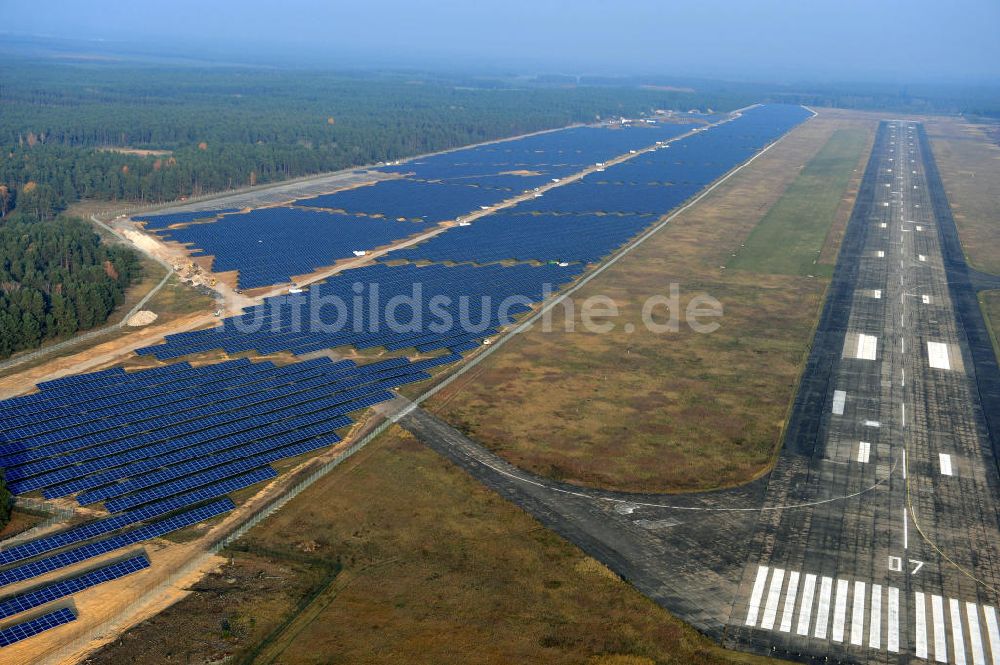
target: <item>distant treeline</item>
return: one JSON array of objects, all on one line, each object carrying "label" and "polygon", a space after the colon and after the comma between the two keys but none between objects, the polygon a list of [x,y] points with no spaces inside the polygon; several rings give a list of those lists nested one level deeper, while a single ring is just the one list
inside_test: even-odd
[{"label": "distant treeline", "polygon": [[953,87],[891,88],[867,84],[834,86],[792,85],[779,86],[697,80],[548,77],[531,79],[456,77],[428,74],[371,73],[357,74],[275,69],[170,67],[109,64],[51,64],[25,60],[0,63],[0,217],[16,206],[47,219],[78,198],[156,202],[377,162],[615,115],[633,115],[659,108],[729,110],[758,101],[778,101],[823,106],[945,113],[1000,114],[997,91]]},{"label": "distant treeline", "polygon": [[[659,108],[732,108],[752,100],[747,95],[714,94],[698,95],[633,88],[457,85],[457,81],[391,76],[360,78],[328,73],[267,70],[35,65],[22,63],[0,66],[0,187],[0,215],[16,206],[46,219],[77,198],[156,202],[388,160],[615,115],[633,115]],[[30,196],[24,189],[33,182]]]},{"label": "distant treeline", "polygon": [[18,211],[0,222],[0,359],[15,352],[36,347],[46,340],[69,335],[102,324],[115,307],[123,301],[126,288],[140,276],[141,268],[137,255],[129,248],[119,245],[104,245],[87,221],[61,216],[49,221],[43,221]]}]

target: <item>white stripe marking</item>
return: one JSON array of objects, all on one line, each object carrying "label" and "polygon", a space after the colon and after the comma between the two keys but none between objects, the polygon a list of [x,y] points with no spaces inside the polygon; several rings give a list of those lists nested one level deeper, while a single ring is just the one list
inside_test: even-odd
[{"label": "white stripe marking", "polygon": [[794,612],[798,583],[800,575],[799,571],[792,571],[789,575],[788,587],[786,591],[781,622],[778,629],[783,632],[789,632],[791,628],[792,619]]},{"label": "white stripe marking", "polygon": [[1000,665],[1000,630],[995,609],[990,606],[984,606],[983,610],[992,657],[993,665]]},{"label": "white stripe marking", "polygon": [[860,441],[859,444],[857,456],[857,461],[860,463],[868,463],[870,458],[870,442]]},{"label": "white stripe marking", "polygon": [[915,653],[918,658],[926,659],[928,656],[928,646],[927,639],[925,610],[926,608],[924,594],[920,592],[915,592]]},{"label": "white stripe marking", "polygon": [[864,615],[866,595],[866,583],[859,581],[854,581],[853,604],[851,621],[850,644],[862,646],[864,623]]},{"label": "white stripe marking", "polygon": [[928,354],[928,360],[930,367],[946,370],[951,369],[948,351],[948,344],[937,342],[927,342]]},{"label": "white stripe marking", "polygon": [[833,581],[832,578],[823,576],[821,580],[821,584],[819,602],[817,609],[817,615],[814,633],[814,636],[825,640],[829,621],[830,601]]},{"label": "white stripe marking", "polygon": [[836,591],[833,621],[833,627],[831,637],[833,641],[842,642],[844,638],[846,613],[847,598],[849,586],[847,580],[838,579]]},{"label": "white stripe marking", "polygon": [[976,604],[967,601],[966,606],[966,615],[969,626],[971,651],[974,665],[986,665],[985,655],[978,615],[978,608]]},{"label": "white stripe marking", "polygon": [[878,250],[877,252],[877,256],[880,258],[884,258],[885,254],[884,250]]},{"label": "white stripe marking", "polygon": [[944,614],[943,599],[940,595],[931,595],[931,603],[933,626],[934,652],[934,657],[937,662],[948,662],[947,645]]},{"label": "white stripe marking", "polygon": [[898,588],[889,586],[888,589],[888,610],[887,615],[888,619],[887,632],[887,648],[890,652],[899,653],[899,592]]},{"label": "white stripe marking", "polygon": [[775,622],[785,571],[777,567],[773,572],[761,624],[761,628],[768,630],[772,630]]},{"label": "white stripe marking", "polygon": [[797,624],[796,633],[803,636],[808,634],[815,588],[816,575],[807,573],[804,579],[802,598],[799,613],[799,619]]},{"label": "white stripe marking", "polygon": [[760,602],[768,572],[768,568],[764,566],[759,566],[754,584],[752,588],[751,597],[749,602],[747,618],[745,623],[749,626],[754,626],[756,625],[760,607]]},{"label": "white stripe marking", "polygon": [[859,334],[856,355],[857,359],[875,360],[877,356],[877,349],[878,337],[864,334]]},{"label": "white stripe marking", "polygon": [[954,661],[955,665],[966,665],[965,648],[960,606],[959,601],[952,598],[949,601],[949,607],[952,637],[952,643],[954,654]]},{"label": "white stripe marking", "polygon": [[870,648],[878,649],[881,645],[881,619],[882,597],[882,589],[880,584],[873,584],[871,588],[870,613],[869,616],[869,639],[868,643]]},{"label": "white stripe marking", "polygon": [[953,471],[951,462],[951,458],[949,454],[939,453],[939,459],[940,471],[942,475],[951,476],[953,475]]},{"label": "white stripe marking", "polygon": [[842,390],[835,390],[833,397],[833,414],[838,415],[843,415],[846,399],[846,392]]}]

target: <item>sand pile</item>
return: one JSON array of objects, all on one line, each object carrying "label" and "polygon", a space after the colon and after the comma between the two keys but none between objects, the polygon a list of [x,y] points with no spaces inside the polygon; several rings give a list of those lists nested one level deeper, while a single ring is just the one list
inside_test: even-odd
[{"label": "sand pile", "polygon": [[157,319],[157,314],[151,311],[143,310],[138,312],[128,319],[127,325],[131,327],[138,327],[147,325],[153,322]]}]

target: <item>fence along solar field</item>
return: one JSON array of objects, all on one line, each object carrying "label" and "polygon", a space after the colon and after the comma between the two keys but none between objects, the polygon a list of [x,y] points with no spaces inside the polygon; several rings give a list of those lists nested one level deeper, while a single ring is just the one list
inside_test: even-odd
[{"label": "fence along solar field", "polygon": [[[341,273],[301,294],[273,297],[214,328],[169,335],[164,343],[137,351],[167,361],[210,350],[307,353],[344,346],[442,353],[422,360],[398,357],[362,365],[326,357],[279,366],[269,361],[230,360],[193,368],[187,361],[129,373],[119,367],[40,383],[37,393],[0,402],[0,462],[16,495],[39,491],[47,498],[74,496],[80,505],[103,505],[109,515],[0,550],[0,587],[66,570],[62,578],[0,600],[0,616],[13,616],[150,566],[145,555],[103,564],[81,575],[69,567],[124,551],[128,547],[226,515],[236,507],[228,495],[277,477],[273,462],[314,453],[337,443],[354,414],[393,397],[395,387],[429,378],[428,369],[454,362],[553,293],[682,202],[678,195],[691,189],[685,200],[808,117],[801,107],[765,106],[746,111],[739,118],[703,131],[502,212],[456,228],[396,256],[455,262],[459,265],[373,264]],[[580,128],[430,157],[393,168],[408,169],[407,187],[452,187],[425,191],[473,190],[476,194],[505,191],[511,177],[548,178],[647,144],[640,141],[688,131],[690,126],[610,131]],[[173,233],[231,223],[234,235],[251,216],[209,210],[223,221],[203,222],[207,213],[147,222]],[[60,609],[0,630],[0,644],[8,644],[76,619]],[[272,215],[333,215],[327,211],[287,208],[264,214],[257,232],[276,237]],[[378,303],[417,294],[401,327]],[[432,224],[364,216],[337,216],[340,226],[371,221],[411,229]],[[471,265],[505,259],[548,261],[540,265]],[[346,304],[343,320],[323,304],[333,297]],[[317,260],[315,253],[302,263],[286,262],[272,277]],[[420,207],[399,210],[406,219],[421,218]],[[510,175],[512,170],[540,171],[536,176]],[[267,273],[245,263],[248,275]]]}]

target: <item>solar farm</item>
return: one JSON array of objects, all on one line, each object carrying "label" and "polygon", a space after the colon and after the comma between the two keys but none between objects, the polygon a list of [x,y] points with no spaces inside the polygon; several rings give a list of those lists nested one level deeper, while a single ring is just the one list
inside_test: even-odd
[{"label": "solar farm", "polygon": [[[392,400],[401,386],[422,382],[476,351],[723,175],[749,159],[811,114],[799,106],[756,106],[715,125],[661,123],[635,128],[578,127],[429,156],[380,169],[398,178],[257,210],[226,209],[136,217],[148,233],[189,246],[194,255],[213,256],[213,272],[238,271],[242,288],[272,286],[375,248],[391,248],[379,260],[341,271],[298,292],[268,297],[213,327],[179,332],[135,351],[145,369],[112,368],[40,383],[35,392],[1,402],[0,461],[13,494],[68,505],[83,518],[39,536],[0,543],[0,647],[80,619],[71,602],[73,595],[122,578],[147,574],[154,566],[143,545],[199,525],[216,524],[239,508],[239,498],[264,489],[288,469],[336,448],[374,405]],[[393,244],[434,228],[441,231],[425,241],[393,251]],[[462,217],[512,199],[519,202],[461,224]],[[583,179],[536,194],[535,188],[552,184],[590,169]]]}]

